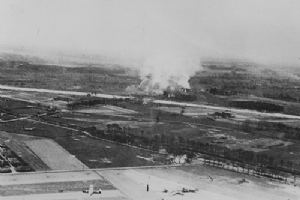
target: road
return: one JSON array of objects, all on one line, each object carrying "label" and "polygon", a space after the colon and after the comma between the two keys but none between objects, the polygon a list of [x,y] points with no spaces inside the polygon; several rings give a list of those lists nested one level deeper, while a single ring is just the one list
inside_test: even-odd
[{"label": "road", "polygon": [[[66,95],[82,96],[86,96],[91,93],[85,92],[71,91],[57,90],[47,89],[31,88],[19,87],[3,85],[0,84],[0,89],[5,90],[19,91],[28,92],[29,92],[48,93]],[[105,94],[100,94],[98,93],[93,95],[94,96],[102,98],[109,98],[107,99],[117,98],[121,99],[128,98],[133,98],[128,96],[124,96]]]},{"label": "road", "polygon": [[[284,114],[280,113],[266,113],[252,110],[242,109],[233,108],[229,107],[215,106],[201,104],[189,103],[178,102],[174,101],[162,100],[153,100],[152,103],[156,104],[171,105],[175,105],[183,107],[193,107],[209,109],[218,110],[228,110],[232,112],[243,114],[251,114],[263,116],[268,117],[274,117],[290,119],[296,119],[300,120],[300,116]],[[48,93],[66,95],[82,96],[86,96],[90,93],[84,92],[73,91],[57,90],[48,89],[30,88],[19,87],[3,85],[0,84],[0,89],[5,90],[29,92]],[[117,95],[103,94],[98,93],[93,95],[94,96],[102,98],[106,98],[110,99],[114,98],[123,99],[128,98],[132,98],[134,97]]]},{"label": "road", "polygon": [[243,114],[250,114],[257,115],[265,117],[274,117],[290,119],[296,119],[300,120],[300,116],[284,114],[280,113],[267,113],[251,110],[244,109],[240,109],[228,107],[217,106],[213,106],[201,104],[187,103],[171,101],[163,100],[153,100],[153,103],[156,104],[170,105],[174,105],[182,107],[194,107],[208,109],[219,111],[222,110],[224,111],[229,110],[227,111]]}]

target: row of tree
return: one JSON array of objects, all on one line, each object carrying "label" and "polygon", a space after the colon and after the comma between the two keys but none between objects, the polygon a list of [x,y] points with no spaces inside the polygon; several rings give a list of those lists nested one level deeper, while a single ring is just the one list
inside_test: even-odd
[{"label": "row of tree", "polygon": [[180,136],[176,137],[173,135],[157,134],[153,136],[146,135],[142,135],[130,134],[130,131],[126,131],[122,128],[115,124],[113,125],[109,125],[106,130],[98,130],[94,128],[89,128],[89,132],[94,135],[98,137],[122,143],[138,146],[156,151],[158,151],[163,148],[169,153],[175,155],[187,155],[187,161],[191,161],[194,157],[196,153],[200,153],[218,158],[229,160],[233,162],[238,162],[244,165],[249,164],[263,169],[263,168],[275,171],[276,172],[287,172],[291,173],[300,174],[300,164],[289,161],[283,160],[268,154],[262,153],[258,153],[251,151],[240,149],[231,149],[221,145],[202,142],[204,141],[191,140]]}]

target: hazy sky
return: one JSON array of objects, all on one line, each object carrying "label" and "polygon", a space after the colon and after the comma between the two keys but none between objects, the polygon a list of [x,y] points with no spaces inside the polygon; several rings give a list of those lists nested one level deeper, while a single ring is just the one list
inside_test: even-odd
[{"label": "hazy sky", "polygon": [[31,48],[38,48],[108,55],[137,58],[164,54],[169,51],[173,55],[202,56],[240,58],[247,58],[255,61],[274,62],[284,62],[300,64],[300,0],[294,0],[152,0],[147,1],[139,0],[24,0],[0,0],[0,45],[10,45]]}]

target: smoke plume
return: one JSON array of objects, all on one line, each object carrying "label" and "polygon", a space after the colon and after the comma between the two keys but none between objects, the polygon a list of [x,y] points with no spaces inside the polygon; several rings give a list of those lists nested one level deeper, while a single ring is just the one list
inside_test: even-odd
[{"label": "smoke plume", "polygon": [[190,88],[189,82],[189,78],[194,75],[196,71],[200,70],[200,60],[192,56],[177,52],[159,52],[161,53],[146,58],[140,70],[140,74],[142,81],[139,86],[139,89],[148,93],[152,93],[159,94],[163,92],[163,90],[169,89],[173,90],[179,87]]}]

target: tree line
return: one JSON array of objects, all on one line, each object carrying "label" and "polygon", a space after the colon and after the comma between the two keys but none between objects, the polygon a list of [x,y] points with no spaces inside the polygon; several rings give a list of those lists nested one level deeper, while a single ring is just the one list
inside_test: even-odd
[{"label": "tree line", "polygon": [[196,153],[200,153],[217,158],[229,160],[233,162],[238,162],[244,165],[248,164],[260,169],[260,170],[267,169],[275,173],[286,172],[300,175],[300,164],[290,161],[276,158],[275,156],[264,153],[255,152],[242,149],[231,149],[224,146],[186,138],[179,136],[161,134],[151,135],[141,135],[131,134],[130,128],[123,128],[116,124],[109,124],[106,130],[98,130],[93,127],[86,129],[93,135],[105,139],[112,140],[118,142],[137,146],[156,151],[158,151],[163,148],[170,154],[177,155],[187,155],[187,161],[191,161],[195,157]]}]

